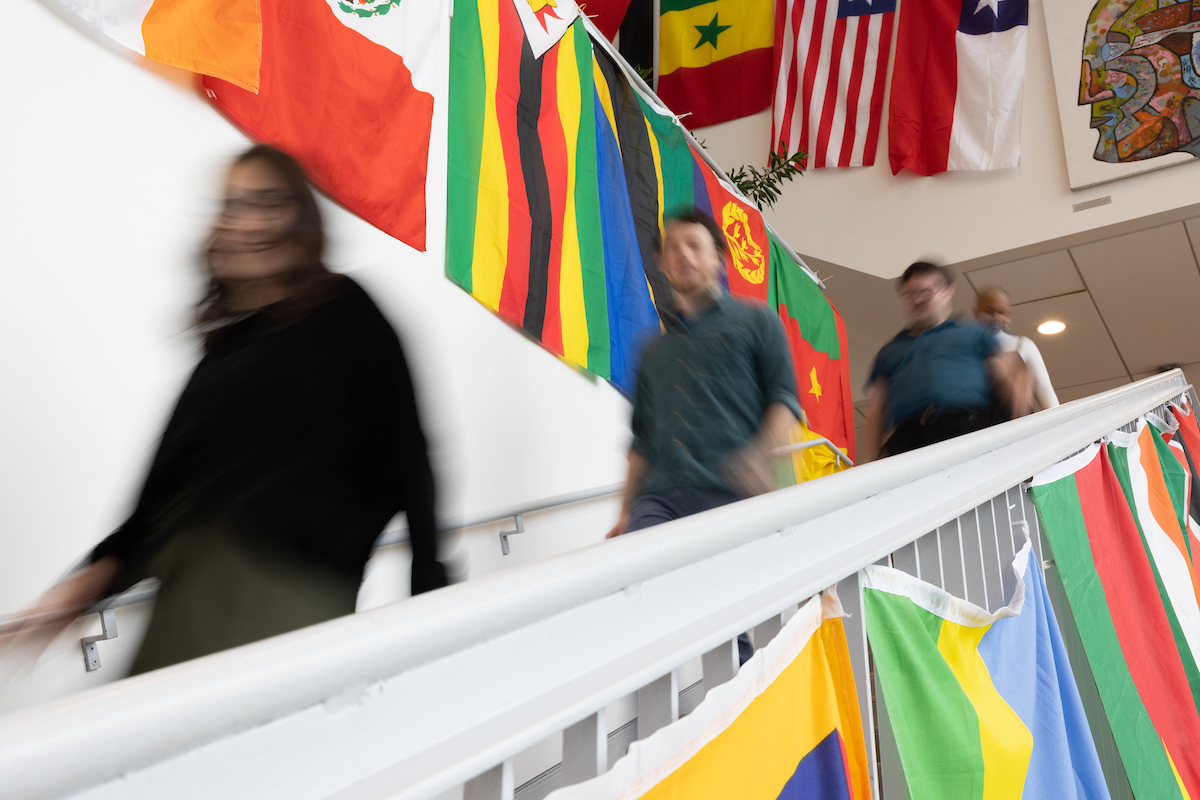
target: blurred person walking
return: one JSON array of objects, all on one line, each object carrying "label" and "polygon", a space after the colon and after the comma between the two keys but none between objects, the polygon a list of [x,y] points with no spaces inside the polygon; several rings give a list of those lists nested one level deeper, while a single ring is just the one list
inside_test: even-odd
[{"label": "blurred person walking", "polygon": [[1014,335],[1010,331],[1012,301],[1007,292],[999,286],[992,285],[982,288],[977,297],[974,314],[977,323],[994,334],[1003,352],[1017,352],[1025,366],[1032,396],[1040,410],[1056,407],[1059,403],[1042,357],[1035,343],[1027,337]]},{"label": "blurred person walking", "polygon": [[780,319],[764,305],[741,302],[723,289],[719,276],[724,267],[725,237],[709,215],[688,206],[667,216],[659,261],[660,267],[672,288],[672,310],[663,312],[664,335],[650,343],[643,355],[636,386],[628,474],[620,515],[609,538],[710,509],[776,488],[770,460],[775,446],[785,443],[800,414],[791,359]]},{"label": "blurred person walking", "polygon": [[952,318],[953,277],[944,267],[925,262],[910,264],[900,280],[900,295],[911,324],[878,352],[869,377],[870,407],[861,461],[870,461],[879,456],[885,431],[893,430],[886,444],[886,455],[895,455],[987,427],[996,422],[998,407],[1015,418],[1029,412],[1022,390],[1022,366],[1016,354],[1002,352],[994,334],[976,325],[964,324]]},{"label": "blurred person walking", "polygon": [[237,158],[227,172],[223,204],[204,253],[210,285],[195,314],[205,353],[186,384],[165,430],[131,517],[92,551],[88,566],[49,590],[36,609],[63,627],[76,609],[153,575],[161,583],[152,619],[131,672],[137,674],[352,613],[372,545],[393,516],[406,510],[413,560],[410,586],[414,594],[446,585],[446,572],[437,558],[434,483],[407,364],[397,335],[367,294],[350,278],[329,272],[323,263],[324,235],[318,206],[303,171],[290,156],[266,146],[255,146]]}]

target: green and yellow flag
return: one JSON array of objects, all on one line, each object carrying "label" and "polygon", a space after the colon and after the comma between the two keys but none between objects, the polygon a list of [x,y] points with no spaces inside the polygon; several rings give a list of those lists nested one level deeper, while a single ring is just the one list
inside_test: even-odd
[{"label": "green and yellow flag", "polygon": [[694,129],[759,112],[770,105],[773,80],[774,13],[772,0],[661,0],[658,95],[674,113],[691,115],[686,119],[687,127]]}]

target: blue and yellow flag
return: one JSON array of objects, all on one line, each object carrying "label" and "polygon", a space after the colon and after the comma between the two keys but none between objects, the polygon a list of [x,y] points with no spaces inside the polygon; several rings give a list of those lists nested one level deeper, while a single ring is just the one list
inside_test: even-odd
[{"label": "blue and yellow flag", "polygon": [[838,598],[831,590],[807,602],[774,640],[744,665],[733,680],[714,689],[691,715],[630,746],[629,753],[604,776],[554,792],[551,800],[777,800],[865,800],[871,796],[861,719]]},{"label": "blue and yellow flag", "polygon": [[872,566],[861,572],[867,631],[889,718],[892,724],[910,797],[926,800],[1070,798],[1108,800],[1109,793],[1036,555],[1028,540],[1012,564],[1018,580],[1009,604],[993,614],[898,570]]}]

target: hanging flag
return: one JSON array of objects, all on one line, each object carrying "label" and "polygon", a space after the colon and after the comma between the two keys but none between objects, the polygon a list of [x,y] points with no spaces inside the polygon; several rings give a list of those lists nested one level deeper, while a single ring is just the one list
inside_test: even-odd
[{"label": "hanging flag", "polygon": [[808,601],[769,644],[743,665],[734,679],[707,692],[703,703],[687,717],[630,746],[628,754],[603,776],[553,792],[549,800],[666,800],[670,798],[737,798],[743,800],[862,800],[871,796],[866,753],[853,675],[837,595],[831,590]]},{"label": "hanging flag", "polygon": [[1190,499],[1188,504],[1189,526],[1195,529],[1200,518],[1200,429],[1190,405],[1184,406],[1174,403],[1171,408],[1173,418],[1178,427],[1177,435],[1171,444],[1178,445],[1183,451],[1185,466],[1189,473]]},{"label": "hanging flag", "polygon": [[1020,161],[1021,124],[1025,79],[1029,0],[931,0],[906,7],[900,19],[892,81],[888,138],[892,172],[896,174],[905,167],[922,176],[949,170],[989,170],[1016,167]]},{"label": "hanging flag", "polygon": [[1035,476],[1030,489],[1049,543],[1119,752],[1135,797],[1177,798],[1200,797],[1200,753],[1194,746],[1200,739],[1200,716],[1147,551],[1107,449],[1097,444]]},{"label": "hanging flag", "polygon": [[726,245],[724,257],[726,262],[725,282],[732,294],[768,302],[771,289],[769,274],[769,244],[765,224],[760,211],[750,203],[735,194],[697,157],[695,162],[700,178],[694,182],[696,193],[695,206],[710,215],[724,234]]},{"label": "hanging flag", "polygon": [[426,179],[435,91],[445,70],[445,27],[449,23],[447,0],[425,0],[419,3],[396,0],[309,0],[297,3],[286,0],[261,0],[263,27],[263,55],[258,94],[208,76],[203,81],[215,106],[254,138],[290,152],[303,165],[313,182],[365,220],[420,251],[426,247]]},{"label": "hanging flag", "polygon": [[632,394],[640,346],[659,329],[642,255],[619,133],[625,124],[623,95],[616,101],[581,20],[539,59],[535,58],[512,0],[484,0],[457,4],[452,34],[449,119],[447,270],[449,277],[489,308],[558,354]]},{"label": "hanging flag", "polygon": [[526,37],[535,59],[539,58],[564,35],[579,14],[579,10],[574,0],[512,0],[520,18]]},{"label": "hanging flag", "polygon": [[891,48],[896,0],[779,0],[775,12],[775,49],[772,146],[789,154],[807,153],[809,167],[869,166],[875,163],[887,67]]},{"label": "hanging flag", "polygon": [[[798,397],[808,419],[808,429],[813,435],[827,438],[851,458],[855,458],[854,424],[848,354],[844,324],[836,309],[808,274],[804,273],[773,235],[770,239],[770,257],[774,291],[773,299],[783,323],[794,365]],[[796,452],[793,458],[798,476],[817,470],[823,474],[827,469],[816,467],[817,462],[828,464],[828,455],[819,452],[820,447]]]},{"label": "hanging flag", "polygon": [[64,0],[65,4],[114,40],[154,61],[205,75],[221,78],[250,91],[258,89],[262,36],[258,0],[100,0]]},{"label": "hanging flag", "polygon": [[871,565],[860,574],[867,632],[886,708],[895,736],[909,796],[926,800],[957,800],[970,797],[1001,798],[1107,800],[1109,793],[1036,554],[1028,538],[1012,564],[1018,580],[1009,604],[994,614],[898,570]]},{"label": "hanging flag", "polygon": [[769,106],[774,38],[772,0],[660,0],[659,53],[657,93],[665,105],[678,115],[690,114],[686,121],[688,128],[693,129],[756,113]]},{"label": "hanging flag", "polygon": [[1139,420],[1137,433],[1114,432],[1109,436],[1108,455],[1137,525],[1189,684],[1200,709],[1200,671],[1197,667],[1197,658],[1200,654],[1200,584],[1191,554],[1200,544],[1188,529],[1186,511],[1188,475],[1162,437],[1163,432],[1143,418]]},{"label": "hanging flag", "polygon": [[630,7],[632,0],[586,0],[583,12],[610,42],[615,40]]}]

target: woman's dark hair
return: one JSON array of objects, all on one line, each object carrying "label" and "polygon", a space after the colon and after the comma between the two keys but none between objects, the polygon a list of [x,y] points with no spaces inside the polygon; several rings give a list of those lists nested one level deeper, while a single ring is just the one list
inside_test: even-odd
[{"label": "woman's dark hair", "polygon": [[[285,183],[298,211],[294,224],[285,235],[286,239],[299,246],[303,255],[289,276],[297,291],[277,309],[283,323],[302,315],[316,305],[320,289],[332,275],[323,262],[325,242],[321,213],[312,189],[302,168],[290,155],[271,146],[258,144],[233,159],[230,166],[255,161],[265,162]],[[206,348],[211,347],[224,328],[241,316],[229,308],[224,287],[211,275],[205,296],[196,305],[195,318]],[[206,244],[204,259],[209,259],[209,250]]]}]

